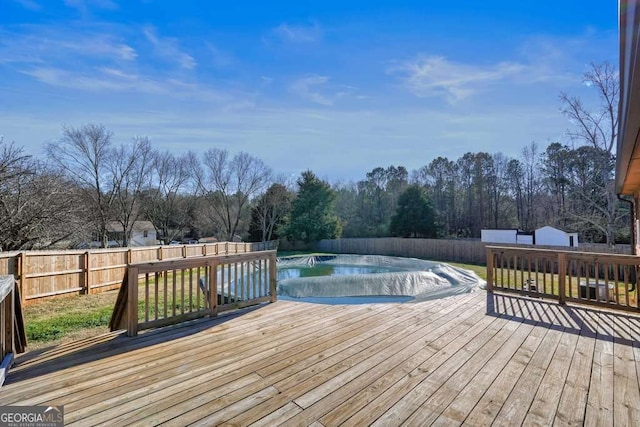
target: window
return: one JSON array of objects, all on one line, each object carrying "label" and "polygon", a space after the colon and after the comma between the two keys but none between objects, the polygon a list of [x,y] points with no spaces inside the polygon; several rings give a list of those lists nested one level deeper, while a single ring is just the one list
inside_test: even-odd
[{"label": "window", "polygon": [[148,238],[148,230],[144,230],[143,232],[143,236],[144,238]]}]

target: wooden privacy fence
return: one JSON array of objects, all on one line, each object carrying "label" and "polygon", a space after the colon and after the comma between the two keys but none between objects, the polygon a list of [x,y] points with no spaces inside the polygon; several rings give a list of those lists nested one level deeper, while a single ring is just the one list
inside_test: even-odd
[{"label": "wooden privacy fence", "polygon": [[640,257],[631,255],[580,252],[492,246],[486,246],[487,270],[487,290],[519,293],[524,295],[557,299],[562,304],[569,302],[601,306],[632,311],[639,311],[637,280]]},{"label": "wooden privacy fence", "polygon": [[[395,256],[408,257],[482,265],[486,264],[486,253],[485,248],[487,243],[472,239],[439,239],[389,238],[347,238],[322,240],[313,248],[321,252]],[[585,252],[630,253],[630,245],[619,245],[612,247],[602,244],[581,244],[578,249]],[[535,246],[540,249],[549,247]],[[286,249],[285,243],[280,248]]]},{"label": "wooden privacy fence", "polygon": [[120,285],[127,266],[133,263],[147,262],[240,253],[277,248],[277,241],[272,242],[250,243],[223,242],[207,244],[173,245],[163,246],[120,248],[77,251],[73,250],[53,251],[31,251],[0,253],[0,274],[10,274],[15,276],[24,303],[44,298],[73,293],[82,294],[96,293],[108,290],[117,289]]},{"label": "wooden privacy fence", "polygon": [[129,336],[135,336],[139,330],[167,325],[206,316],[214,316],[221,312],[266,302],[275,302],[277,298],[276,289],[276,250],[230,255],[223,255],[134,264],[128,266],[116,303],[110,323],[111,330],[126,329]]}]

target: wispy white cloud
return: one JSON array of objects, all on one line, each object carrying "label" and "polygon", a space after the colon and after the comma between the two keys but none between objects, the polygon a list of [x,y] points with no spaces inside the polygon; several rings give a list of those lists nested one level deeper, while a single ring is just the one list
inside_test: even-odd
[{"label": "wispy white cloud", "polygon": [[315,22],[310,25],[293,25],[286,23],[281,24],[272,31],[276,36],[285,41],[299,43],[309,43],[319,41],[322,37],[322,31],[319,25]]},{"label": "wispy white cloud", "polygon": [[590,62],[599,62],[604,60],[617,61],[617,51],[610,48],[617,44],[617,33],[613,31],[609,32],[597,32],[587,29],[584,33],[570,37],[561,37],[549,35],[538,35],[529,37],[520,47],[517,53],[528,64],[530,73],[526,76],[529,80],[537,82],[551,82],[562,85],[572,85],[580,82],[583,73]]},{"label": "wispy white cloud", "polygon": [[95,92],[131,89],[144,92],[150,91],[156,93],[155,84],[141,85],[139,79],[134,76],[123,73],[116,70],[110,69],[95,70],[87,73],[77,72],[59,68],[51,67],[38,67],[22,71],[23,74],[33,77],[40,82],[51,86]]},{"label": "wispy white cloud", "polygon": [[89,8],[96,8],[110,10],[117,10],[119,7],[115,1],[111,0],[64,0],[65,5],[69,7],[75,8],[79,10],[84,13],[88,12]]},{"label": "wispy white cloud", "polygon": [[325,76],[314,75],[298,79],[290,87],[291,92],[292,92],[304,99],[311,101],[315,103],[328,106],[333,104],[333,100],[322,94],[320,90],[329,80],[329,78]]},{"label": "wispy white cloud", "polygon": [[160,37],[156,34],[155,28],[148,26],[143,29],[143,33],[146,38],[153,46],[157,56],[171,62],[176,63],[181,67],[187,69],[194,69],[197,64],[195,58],[189,54],[185,52],[180,48],[178,40],[174,38]]},{"label": "wispy white cloud", "polygon": [[87,59],[113,61],[131,61],[137,58],[137,53],[134,48],[112,35],[88,32],[67,31],[48,27],[32,26],[27,33],[0,31],[0,63],[30,63],[69,62],[77,66],[79,62]]},{"label": "wispy white cloud", "polygon": [[41,4],[40,4],[34,0],[13,0],[17,3],[21,5],[25,8],[34,11],[40,11],[42,8]]},{"label": "wispy white cloud", "polygon": [[174,78],[153,77],[129,72],[115,68],[103,67],[88,69],[83,71],[62,69],[53,67],[35,67],[30,69],[24,69],[22,73],[50,86],[98,93],[103,92],[121,92],[127,94],[141,93],[173,98],[187,98],[201,102],[225,103],[232,99],[237,103],[241,96],[215,91],[206,86],[196,83],[187,82]]},{"label": "wispy white cloud", "polygon": [[216,68],[225,68],[229,67],[235,63],[234,57],[230,54],[224,51],[217,46],[210,42],[207,42],[206,45],[207,51],[211,64]]},{"label": "wispy white cloud", "polygon": [[319,105],[330,106],[334,105],[339,99],[350,97],[354,99],[363,99],[363,97],[356,94],[357,89],[355,87],[342,84],[333,84],[328,76],[314,75],[309,75],[295,80],[289,87],[289,91],[294,94],[303,99]]},{"label": "wispy white cloud", "polygon": [[452,104],[471,96],[490,84],[512,78],[525,70],[526,66],[513,62],[502,62],[489,66],[470,64],[456,63],[439,56],[421,56],[414,60],[402,63],[389,69],[390,73],[397,73],[403,75],[402,79],[407,88],[415,95],[419,97],[426,97],[443,96]]}]

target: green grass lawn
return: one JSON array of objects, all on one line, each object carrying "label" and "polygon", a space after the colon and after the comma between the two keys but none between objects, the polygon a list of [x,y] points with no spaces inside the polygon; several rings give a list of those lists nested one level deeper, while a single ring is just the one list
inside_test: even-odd
[{"label": "green grass lawn", "polygon": [[445,262],[448,264],[465,269],[470,270],[474,272],[485,281],[487,277],[486,268],[487,267],[478,265],[466,264],[456,263],[450,262]]}]

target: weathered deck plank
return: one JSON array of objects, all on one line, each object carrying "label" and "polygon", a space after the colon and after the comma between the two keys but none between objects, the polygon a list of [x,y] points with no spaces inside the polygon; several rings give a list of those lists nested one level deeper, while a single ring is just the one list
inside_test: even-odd
[{"label": "weathered deck plank", "polygon": [[330,306],[281,301],[229,316],[151,331],[132,338],[110,334],[19,357],[0,393],[0,405],[64,404],[66,425],[255,425],[259,426],[416,425],[587,425],[640,424],[640,318],[597,310],[569,307],[534,299],[478,293],[419,303]]},{"label": "weathered deck plank", "polygon": [[555,414],[554,424],[561,426],[580,426],[584,424],[588,393],[591,375],[591,370],[595,348],[595,340],[598,320],[597,313],[585,310],[580,325],[580,335],[579,335],[565,382],[564,388],[559,400],[558,407]]},{"label": "weathered deck plank", "polygon": [[614,388],[613,392],[614,398],[614,425],[640,425],[640,391],[638,385],[632,337],[630,333],[628,321],[623,317],[610,314],[606,316],[613,326],[614,334]]},{"label": "weathered deck plank", "polygon": [[603,313],[598,313],[598,319],[596,337],[593,361],[591,372],[591,379],[585,415],[585,426],[609,426],[613,425],[613,360],[613,339],[612,330],[607,327],[606,318]]}]

